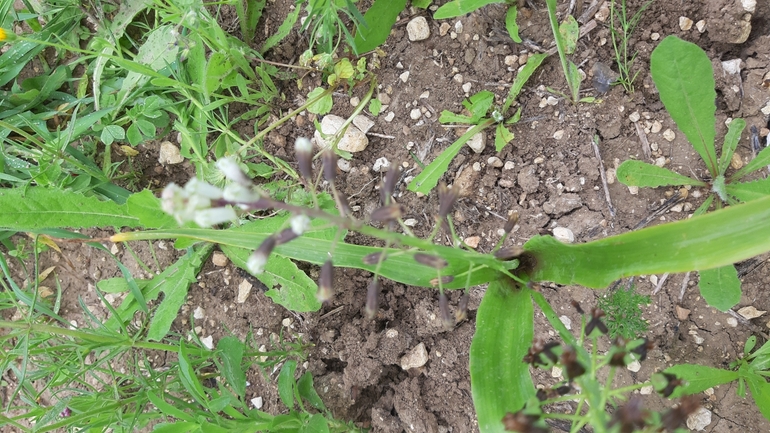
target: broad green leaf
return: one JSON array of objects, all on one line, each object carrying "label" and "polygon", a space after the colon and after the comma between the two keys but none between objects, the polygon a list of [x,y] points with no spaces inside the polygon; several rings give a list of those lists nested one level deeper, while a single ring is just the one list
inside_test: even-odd
[{"label": "broad green leaf", "polygon": [[524,263],[529,263],[527,270],[533,281],[550,281],[560,284],[580,284],[588,287],[599,288],[605,287],[614,281],[627,276],[705,270],[738,262],[770,250],[770,197],[766,197],[685,220],[656,226],[583,244],[564,244],[549,236],[536,236],[523,245],[526,252]]},{"label": "broad green leaf", "polygon": [[294,398],[295,394],[294,391],[295,385],[294,374],[298,363],[294,360],[287,360],[281,369],[278,378],[278,386],[279,396],[283,404],[290,410],[294,408]]},{"label": "broad green leaf", "polygon": [[103,129],[101,133],[100,140],[106,145],[110,145],[116,141],[125,139],[125,131],[122,127],[115,125],[108,125]]},{"label": "broad green leaf", "polygon": [[667,36],[652,53],[650,69],[653,80],[659,92],[661,100],[674,121],[707,165],[713,178],[717,176],[718,164],[714,145],[715,129],[716,93],[714,89],[715,83],[711,62],[703,50],[695,44],[681,40],[675,36]]},{"label": "broad green leaf", "polygon": [[719,162],[719,174],[724,175],[730,163],[735,150],[739,142],[742,131],[745,129],[746,123],[744,119],[737,118],[733,120],[729,125],[727,133],[725,137]]},{"label": "broad green leaf", "polygon": [[517,22],[517,17],[518,13],[516,5],[510,5],[506,13],[505,24],[509,35],[515,43],[521,43],[522,41],[519,35],[519,28]]},{"label": "broad green leaf", "polygon": [[770,420],[770,383],[768,383],[765,377],[760,375],[752,374],[746,378],[752,397],[763,416],[768,420]]},{"label": "broad green leaf", "polygon": [[736,380],[739,376],[738,372],[709,367],[695,364],[679,364],[664,370],[665,373],[674,374],[677,378],[684,379],[687,383],[683,386],[677,387],[671,397],[673,399],[681,396],[695,394],[715,386],[725,384]]},{"label": "broad green leaf", "polygon": [[577,66],[574,62],[567,60],[567,68],[566,79],[568,83],[572,98],[573,101],[579,101],[579,93],[581,81],[581,76]]},{"label": "broad green leaf", "polygon": [[489,4],[501,3],[505,3],[507,0],[453,0],[441,6],[434,14],[434,19],[443,19],[457,17],[474,11]]},{"label": "broad green leaf", "polygon": [[219,340],[217,344],[217,351],[222,367],[222,374],[237,396],[241,399],[245,397],[246,377],[241,365],[243,361],[244,349],[244,343],[237,338],[232,336],[226,336]]},{"label": "broad green leaf", "polygon": [[559,32],[563,41],[566,54],[571,54],[574,52],[577,42],[579,34],[579,25],[573,16],[569,15],[559,26]]},{"label": "broad green leaf", "polygon": [[300,396],[318,410],[325,411],[326,407],[320,397],[317,393],[314,387],[312,374],[306,371],[297,383],[297,386]]},{"label": "broad green leaf", "polygon": [[308,419],[299,431],[301,433],[326,433],[330,432],[327,421],[322,414],[314,414]]},{"label": "broad green leaf", "polygon": [[146,228],[159,228],[176,227],[179,225],[174,218],[162,210],[160,199],[156,198],[152,192],[145,189],[138,193],[134,193],[128,198],[127,203],[128,215],[138,218],[140,225]]},{"label": "broad green leaf", "polygon": [[299,7],[295,7],[295,9],[288,14],[286,18],[278,28],[277,31],[268,38],[260,49],[260,53],[264,54],[267,51],[276,45],[288,35],[299,17],[299,13],[305,8]]},{"label": "broad green leaf", "polygon": [[101,201],[94,197],[89,197],[71,191],[45,188],[41,187],[31,187],[26,189],[0,189],[0,227],[16,230],[32,230],[46,228],[55,228],[126,227],[134,228],[140,226],[138,218],[129,215],[125,205],[119,205],[110,201]]},{"label": "broad green leaf", "polygon": [[509,130],[502,123],[498,123],[497,128],[496,126],[495,145],[496,151],[499,152],[504,148],[504,146],[514,139],[514,134]]},{"label": "broad green leaf", "polygon": [[382,108],[382,104],[380,100],[378,99],[371,99],[369,105],[369,109],[370,113],[374,116],[378,116],[379,115]]},{"label": "broad green leaf", "polygon": [[[317,101],[313,103],[307,108],[309,112],[316,114],[322,115],[326,114],[330,112],[333,105],[333,100],[331,94],[327,94]],[[323,94],[325,89],[319,87],[315,87],[308,95],[308,100],[311,100],[317,98]]]},{"label": "broad green leaf", "polygon": [[484,118],[494,103],[494,94],[489,91],[483,90],[471,96],[466,100],[463,101],[463,105],[471,114],[471,123],[475,123]]},{"label": "broad green leaf", "polygon": [[417,176],[412,181],[408,186],[409,191],[419,192],[427,195],[437,184],[440,178],[445,174],[451,162],[466,142],[477,133],[481,132],[487,127],[495,122],[490,118],[474,126],[441,153],[441,155],[432,162]]},{"label": "broad green leaf", "polygon": [[519,94],[528,80],[542,63],[548,55],[545,53],[541,53],[537,54],[534,54],[527,58],[527,62],[522,70],[517,75],[505,100],[502,110],[503,115],[506,115],[508,110]]},{"label": "broad green leaf", "polygon": [[704,182],[684,176],[667,169],[643,162],[634,160],[626,160],[618,167],[616,172],[618,180],[622,183],[629,186],[651,187],[684,185],[705,186]]},{"label": "broad green leaf", "polygon": [[504,431],[502,419],[507,412],[515,412],[522,408],[527,399],[536,394],[529,371],[529,365],[522,361],[532,343],[533,335],[533,318],[534,310],[528,289],[517,287],[511,280],[498,280],[490,283],[483,298],[476,317],[476,329],[470,349],[470,367],[472,394],[480,431],[484,433]]},{"label": "broad green leaf", "polygon": [[734,182],[740,179],[744,176],[759,169],[770,165],[770,147],[766,147],[760,151],[756,158],[755,158],[746,165],[731,176],[730,179]]},{"label": "broad green leaf", "polygon": [[[156,28],[150,32],[145,41],[138,50],[133,63],[144,66],[153,71],[153,75],[148,75],[134,70],[130,70],[122,82],[122,86],[117,96],[118,106],[123,106],[128,100],[135,89],[143,86],[158,73],[166,69],[170,65],[177,60],[179,47],[178,44],[171,44],[168,42],[176,40],[174,33],[176,31],[174,25],[165,25]],[[163,75],[168,75],[168,71],[160,74]]]},{"label": "broad green leaf", "polygon": [[726,184],[726,191],[728,195],[734,197],[740,201],[746,202],[770,195],[770,178],[766,178],[749,182],[733,183]]},{"label": "broad green leaf", "polygon": [[699,285],[701,294],[706,302],[711,306],[721,311],[726,312],[740,301],[741,293],[740,281],[738,278],[736,268],[732,265],[727,265],[716,268],[699,271],[700,279]]},{"label": "broad green leaf", "polygon": [[433,0],[412,0],[411,3],[412,6],[423,9],[427,9],[431,4]]},{"label": "broad green leaf", "polygon": [[398,18],[398,14],[403,11],[406,5],[406,0],[376,0],[364,15],[364,20],[368,26],[359,26],[354,40],[354,50],[358,55],[373,50],[383,43],[384,43],[390,33],[392,27]]},{"label": "broad green leaf", "polygon": [[176,272],[168,274],[156,288],[164,293],[164,297],[152,316],[146,339],[158,341],[162,340],[168,333],[173,322],[177,318],[180,308],[185,302],[190,284],[196,281],[196,277],[205,259],[211,251],[211,246],[200,248],[196,251],[188,251],[188,254],[164,271],[161,275],[171,268],[175,268]]}]

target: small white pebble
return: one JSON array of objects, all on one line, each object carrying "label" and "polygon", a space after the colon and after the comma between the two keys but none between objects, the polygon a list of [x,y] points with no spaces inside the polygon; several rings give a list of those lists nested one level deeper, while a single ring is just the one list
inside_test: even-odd
[{"label": "small white pebble", "polygon": [[194,311],[194,319],[198,320],[201,319],[205,318],[205,310],[200,306],[198,306]]},{"label": "small white pebble", "polygon": [[566,329],[571,330],[571,319],[565,315],[563,315],[559,317],[559,320],[563,323],[566,328]]},{"label": "small white pebble", "polygon": [[559,140],[563,138],[564,136],[564,130],[558,130],[554,132],[553,137],[554,139]]},{"label": "small white pebble", "polygon": [[263,404],[263,399],[260,395],[260,397],[256,397],[251,399],[251,402],[254,408],[258,410],[262,408]]},{"label": "small white pebble", "polygon": [[738,323],[737,319],[733,317],[730,317],[726,319],[726,323],[731,327],[737,327]]},{"label": "small white pebble", "polygon": [[656,41],[660,38],[660,34],[656,32],[652,32],[654,33],[651,33],[650,38],[651,40]]},{"label": "small white pebble", "polygon": [[418,120],[422,115],[421,111],[419,108],[415,108],[410,111],[410,118],[413,120]]},{"label": "small white pebble", "polygon": [[403,82],[406,83],[409,77],[410,73],[409,71],[406,71],[399,75],[399,79]]},{"label": "small white pebble", "polygon": [[705,20],[699,20],[695,25],[697,29],[700,33],[703,33],[705,30],[706,24]]},{"label": "small white pebble", "polygon": [[472,83],[468,82],[462,85],[462,89],[465,93],[469,93],[471,91],[472,87]]},{"label": "small white pebble", "polygon": [[490,157],[487,161],[487,164],[491,166],[491,167],[498,168],[503,166],[503,163],[501,159],[495,156],[492,156],[494,157]]},{"label": "small white pebble", "polygon": [[388,122],[392,122],[393,121],[395,117],[395,113],[391,111],[389,112],[388,112],[384,118],[384,120]]},{"label": "small white pebble", "polygon": [[391,164],[388,160],[388,159],[384,157],[380,157],[374,162],[373,167],[373,171],[379,173],[387,171]]},{"label": "small white pebble", "polygon": [[503,167],[504,170],[511,170],[515,167],[515,163],[512,161],[506,161]]},{"label": "small white pebble", "polygon": [[670,129],[666,129],[663,133],[663,136],[667,141],[672,142],[675,138],[676,136],[674,132],[669,128]]},{"label": "small white pebble", "polygon": [[641,116],[640,116],[639,112],[635,111],[629,115],[629,119],[631,122],[635,122],[639,121]]},{"label": "small white pebble", "polygon": [[551,376],[555,378],[559,378],[562,377],[562,369],[556,366],[552,367]]},{"label": "small white pebble", "polygon": [[637,372],[641,369],[641,365],[639,361],[637,360],[635,360],[628,364],[626,368],[630,371],[633,372]]},{"label": "small white pebble", "polygon": [[687,17],[681,16],[683,17],[679,17],[679,26],[681,30],[686,31],[690,30],[692,28],[693,24],[693,20]]},{"label": "small white pebble", "polygon": [[558,240],[564,243],[573,243],[575,239],[574,234],[569,228],[563,227],[557,227],[553,229],[553,236]]},{"label": "small white pebble", "polygon": [[640,394],[645,395],[651,395],[654,389],[655,388],[651,385],[647,385],[649,386],[642,387],[640,390]]},{"label": "small white pebble", "polygon": [[209,350],[213,350],[214,349],[213,338],[212,336],[208,336],[200,339],[202,344]]}]

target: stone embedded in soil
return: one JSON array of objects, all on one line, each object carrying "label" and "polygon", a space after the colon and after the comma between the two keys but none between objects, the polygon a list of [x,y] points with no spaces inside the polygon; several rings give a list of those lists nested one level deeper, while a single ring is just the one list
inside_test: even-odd
[{"label": "stone embedded in soil", "polygon": [[368,133],[371,128],[375,125],[375,122],[363,114],[359,114],[353,118],[352,123],[364,134]]},{"label": "stone embedded in soil", "polygon": [[731,327],[737,327],[738,323],[737,319],[733,317],[730,317],[726,319],[726,321],[727,325]]},{"label": "stone embedded in soil", "polygon": [[418,120],[422,115],[422,113],[420,109],[419,108],[415,108],[410,111],[410,118],[413,120]]},{"label": "stone embedded in soil", "polygon": [[408,80],[410,73],[409,71],[406,71],[399,75],[399,79],[404,83],[406,83]]},{"label": "stone embedded in soil", "polygon": [[472,248],[477,248],[480,242],[481,238],[478,236],[471,236],[464,239],[465,244]]},{"label": "stone embedded in soil", "polygon": [[732,156],[731,158],[730,167],[736,170],[742,168],[744,164],[742,159],[739,153],[735,152]]},{"label": "stone embedded in soil", "polygon": [[223,267],[227,266],[228,262],[227,256],[223,253],[223,252],[217,251],[212,254],[212,262],[215,266],[219,267]]},{"label": "stone embedded in soil", "polygon": [[343,159],[338,159],[337,162],[337,166],[341,171],[345,172],[349,172],[351,169],[351,165],[350,161]]},{"label": "stone embedded in soil", "polygon": [[526,193],[533,193],[537,191],[539,184],[539,179],[536,173],[536,166],[527,166],[518,173],[517,178],[518,183]]},{"label": "stone embedded in soil", "polygon": [[430,28],[427,21],[424,17],[420,16],[411,20],[407,25],[407,29],[408,37],[410,41],[419,41],[424,40],[429,38],[430,34]]},{"label": "stone embedded in soil", "polygon": [[678,320],[683,321],[687,320],[691,312],[691,310],[681,307],[678,304],[675,308],[675,312]]},{"label": "stone embedded in soil", "polygon": [[741,4],[743,8],[746,12],[753,13],[755,12],[756,4],[756,0],[741,0]]},{"label": "stone embedded in soil", "polygon": [[236,300],[237,303],[244,303],[248,297],[252,288],[252,284],[248,281],[244,279],[238,286],[238,292]]},{"label": "stone embedded in soil", "polygon": [[681,16],[683,17],[679,17],[679,26],[681,30],[686,31],[690,30],[692,28],[693,24],[693,20],[687,17]]},{"label": "stone embedded in soil", "polygon": [[198,306],[194,311],[193,317],[195,318],[193,319],[199,320],[205,318],[205,310],[200,306]]},{"label": "stone embedded in soil", "polygon": [[391,111],[387,113],[387,114],[384,118],[384,120],[388,122],[392,122],[393,121],[395,117],[395,113]]},{"label": "stone embedded in soil", "polygon": [[560,216],[578,208],[582,207],[582,201],[579,195],[571,193],[568,193],[551,199],[543,204],[543,211],[551,215]]},{"label": "stone embedded in soil", "polygon": [[214,349],[213,338],[212,336],[208,336],[206,337],[202,337],[200,340],[201,342],[207,349],[212,350]]},{"label": "stone embedded in soil", "polygon": [[488,158],[487,163],[488,165],[495,168],[503,167],[503,163],[501,159],[495,156]]},{"label": "stone embedded in soil", "polygon": [[[364,133],[354,125],[349,125],[345,133],[338,143],[338,149],[353,153],[365,150],[369,143],[368,139]],[[344,118],[334,115],[327,115],[321,121],[321,131],[316,131],[314,137],[316,144],[322,148],[328,148],[331,144],[331,140],[324,139],[321,133],[330,137],[337,133],[345,122]]]},{"label": "stone embedded in soil", "polygon": [[553,229],[553,234],[554,238],[564,243],[573,243],[575,239],[574,233],[568,228],[564,227],[557,227]]},{"label": "stone embedded in soil", "polygon": [[423,366],[427,363],[428,359],[428,353],[425,347],[424,343],[420,343],[413,348],[405,355],[401,358],[400,363],[401,368],[406,371],[414,368],[418,368]]},{"label": "stone embedded in soil", "polygon": [[758,310],[753,306],[748,306],[742,308],[738,310],[738,313],[746,319],[749,320],[759,317],[765,314],[767,312]]},{"label": "stone embedded in soil", "polygon": [[701,431],[711,424],[711,411],[703,407],[699,407],[697,411],[689,416],[686,421],[686,424],[689,429],[697,431]]},{"label": "stone embedded in soil", "polygon": [[571,330],[571,319],[565,315],[561,315],[563,316],[559,316],[559,320],[563,323],[567,330]]},{"label": "stone embedded in soil", "polygon": [[174,164],[178,164],[184,161],[184,159],[181,154],[179,148],[169,141],[165,141],[161,143],[158,161],[159,163],[164,165],[168,164],[172,165]]},{"label": "stone embedded in soil", "polygon": [[468,197],[474,194],[473,186],[477,177],[479,173],[475,171],[470,164],[463,169],[455,179],[453,184],[453,188],[457,188],[459,198],[460,197]]},{"label": "stone embedded in soil", "polygon": [[740,73],[741,67],[741,58],[727,60],[721,62],[721,66],[725,73],[733,75]]},{"label": "stone embedded in soil", "polygon": [[703,33],[705,30],[706,24],[705,20],[701,20],[697,22],[696,22],[695,26],[700,33]]},{"label": "stone embedded in soil", "polygon": [[625,367],[630,371],[635,373],[639,371],[641,369],[641,365],[639,361],[638,360],[634,360]]},{"label": "stone embedded in soil", "polygon": [[373,171],[375,172],[379,172],[379,173],[387,171],[391,164],[388,160],[388,159],[384,157],[381,157],[376,160],[375,161],[373,165]]},{"label": "stone embedded in soil", "polygon": [[263,398],[260,396],[251,399],[251,402],[254,408],[258,410],[262,408],[263,404]]},{"label": "stone embedded in soil", "polygon": [[448,33],[451,28],[451,27],[447,22],[443,22],[440,26],[439,30],[439,34],[440,36],[444,36]]},{"label": "stone embedded in soil", "polygon": [[486,145],[486,135],[483,131],[478,133],[473,136],[468,140],[467,144],[476,154],[481,153],[484,149]]}]

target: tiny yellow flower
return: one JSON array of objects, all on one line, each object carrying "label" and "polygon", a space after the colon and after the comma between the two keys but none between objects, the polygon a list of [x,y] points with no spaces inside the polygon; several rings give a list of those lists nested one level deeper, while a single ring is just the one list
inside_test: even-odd
[{"label": "tiny yellow flower", "polygon": [[0,41],[3,41],[7,39],[7,35],[6,31],[2,28],[0,28]]},{"label": "tiny yellow flower", "polygon": [[15,34],[11,32],[10,33],[5,29],[0,27],[0,42],[4,41],[8,41],[12,40],[16,38]]}]

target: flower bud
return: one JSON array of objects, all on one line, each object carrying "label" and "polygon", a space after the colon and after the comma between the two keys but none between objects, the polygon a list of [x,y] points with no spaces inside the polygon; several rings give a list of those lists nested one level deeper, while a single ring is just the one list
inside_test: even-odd
[{"label": "flower bud", "polygon": [[366,317],[371,320],[375,317],[378,310],[379,298],[380,291],[381,287],[379,280],[375,279],[369,285],[367,289],[367,293],[365,311]]},{"label": "flower bud", "polygon": [[401,217],[402,213],[401,206],[398,204],[391,204],[379,208],[374,210],[371,215],[371,220],[379,222],[386,222],[390,221],[395,220]]},{"label": "flower bud", "polygon": [[444,277],[443,275],[439,281],[439,278],[435,278],[430,280],[430,284],[434,287],[438,286],[440,281],[442,285],[447,284],[453,281],[454,280],[454,276],[449,275],[445,275]]},{"label": "flower bud", "polygon": [[469,297],[468,293],[464,293],[461,297],[458,304],[458,308],[456,312],[455,311],[455,316],[456,322],[460,322],[466,319],[468,310]]},{"label": "flower bud", "polygon": [[265,266],[270,255],[276,244],[276,239],[272,236],[268,236],[260,245],[250,256],[246,264],[247,269],[251,274],[256,275],[263,274]]},{"label": "flower bud", "polygon": [[223,199],[233,203],[250,203],[255,202],[260,199],[260,195],[253,190],[252,190],[251,186],[246,186],[240,183],[230,183],[223,189]]},{"label": "flower bud", "polygon": [[237,219],[237,215],[232,207],[228,206],[226,207],[222,207],[197,210],[194,215],[194,221],[201,227],[211,227],[215,225],[236,220]]},{"label": "flower bud", "polygon": [[376,252],[367,255],[363,257],[363,263],[367,265],[374,265],[379,264],[381,260],[384,261],[386,257],[385,255],[383,258],[384,252]]},{"label": "flower bud", "polygon": [[444,268],[449,264],[446,260],[437,256],[432,255],[424,253],[414,253],[414,260],[423,265],[439,270]]},{"label": "flower bud", "polygon": [[337,156],[332,149],[327,149],[322,153],[323,172],[325,180],[332,184],[333,184],[336,177],[337,163]]},{"label": "flower bud", "polygon": [[446,218],[451,212],[458,197],[457,189],[453,188],[448,188],[445,184],[439,185],[438,195],[439,193],[439,218],[442,219]]},{"label": "flower bud", "polygon": [[229,180],[245,187],[251,187],[252,183],[251,181],[241,169],[237,161],[234,157],[225,157],[227,158],[222,158],[217,161],[216,166],[228,180]]},{"label": "flower bud", "polygon": [[215,200],[223,198],[223,191],[219,188],[212,185],[193,176],[187,183],[184,188],[188,194],[207,198],[211,200]]},{"label": "flower bud", "polygon": [[449,308],[449,303],[447,295],[442,291],[439,297],[439,310],[442,322],[445,329],[450,330],[454,327],[455,323],[455,319],[452,315]]},{"label": "flower bud", "polygon": [[309,185],[313,182],[312,163],[312,150],[313,152],[312,144],[309,139],[302,137],[298,137],[295,142],[295,156],[298,162],[300,174]]},{"label": "flower bud", "polygon": [[517,223],[519,219],[519,215],[518,211],[513,211],[509,216],[509,217],[504,226],[504,232],[507,234],[511,232]]},{"label": "flower bud", "polygon": [[520,247],[516,246],[512,246],[510,247],[505,247],[498,250],[494,252],[494,257],[499,260],[506,261],[514,259],[520,257],[524,253],[524,249]]},{"label": "flower bud", "polygon": [[316,296],[319,302],[325,303],[332,299],[334,294],[333,289],[334,268],[331,260],[327,260],[321,268],[318,286],[318,290]]},{"label": "flower bud", "polygon": [[603,311],[597,308],[593,308],[591,314],[592,318],[587,325],[585,329],[585,335],[590,336],[594,329],[598,329],[601,333],[606,335],[608,333],[608,329],[606,325],[601,321],[601,317],[605,315]]},{"label": "flower bud", "polygon": [[389,199],[392,195],[395,189],[396,184],[400,174],[400,170],[397,165],[391,164],[387,170],[383,184],[380,189],[381,199],[383,206],[389,203]]},{"label": "flower bud", "polygon": [[577,359],[577,353],[573,346],[567,346],[564,350],[561,356],[561,361],[564,366],[565,367],[568,379],[571,381],[580,376],[584,374],[586,371],[585,367],[582,366]]}]

